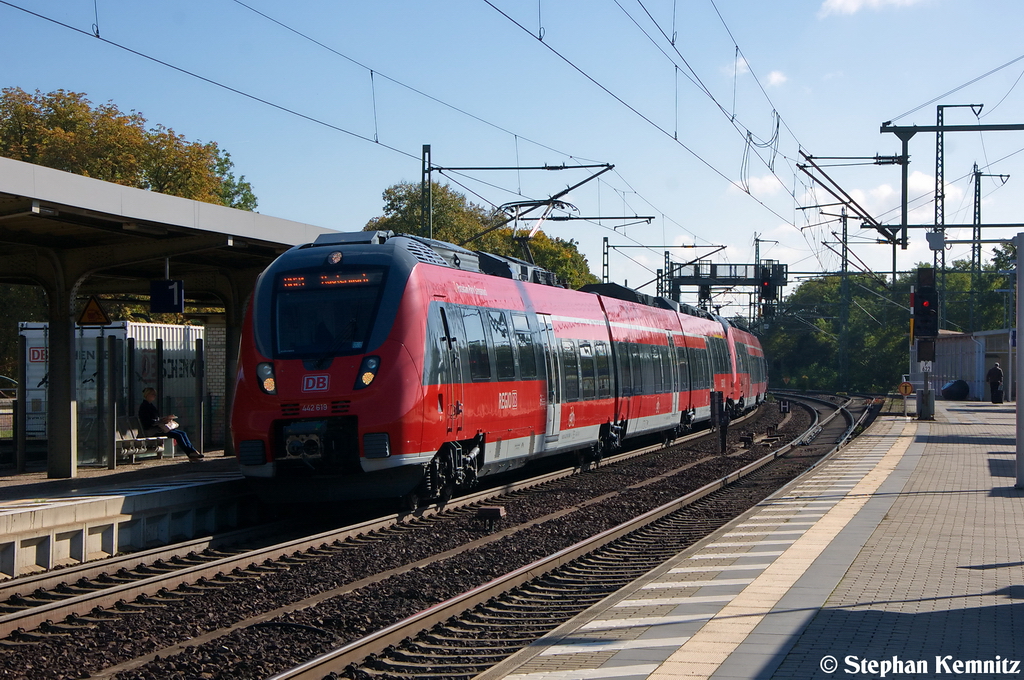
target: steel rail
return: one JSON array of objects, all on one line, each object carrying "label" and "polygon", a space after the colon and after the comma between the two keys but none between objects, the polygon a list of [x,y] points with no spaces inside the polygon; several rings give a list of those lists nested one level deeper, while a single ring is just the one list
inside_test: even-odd
[{"label": "steel rail", "polygon": [[[0,615],[0,639],[18,630],[32,630],[44,623],[61,620],[69,616],[81,615],[96,608],[106,608],[163,590],[169,590],[204,579],[214,579],[219,575],[260,563],[336,542],[383,530],[406,521],[413,522],[470,506],[577,474],[580,468],[573,467],[452,499],[443,506],[432,506],[409,512],[402,512],[266,547],[217,559],[193,566],[184,566],[174,571],[141,578],[92,592],[51,601],[16,612]],[[1,592],[7,600],[15,594],[45,590],[82,579],[93,579],[122,569],[131,569],[191,552],[219,538],[206,537],[171,546],[80,565],[6,583]],[[660,450],[665,446],[660,443],[607,457],[602,463],[602,467]],[[682,443],[705,436],[707,432],[699,432],[677,439],[675,443]],[[753,417],[755,410],[735,422]],[[31,602],[31,594],[21,595]]]},{"label": "steel rail", "polygon": [[[441,603],[361,639],[347,644],[333,651],[271,677],[270,680],[319,680],[331,673],[342,673],[348,665],[359,662],[372,654],[379,654],[389,647],[462,613],[505,592],[545,574],[682,508],[758,470],[788,452],[805,438],[806,431],[791,442],[713,482],[615,527]],[[814,400],[826,405],[835,411],[820,423],[825,425],[843,411],[851,422],[851,415],[845,408],[823,400]],[[816,418],[810,429],[820,426]]]},{"label": "steel rail", "polygon": [[186,541],[88,562],[4,581],[0,585],[0,603],[15,595],[30,593],[39,590],[50,590],[62,584],[69,583],[82,579],[91,579],[122,569],[131,569],[161,561],[165,561],[210,549],[226,549],[233,543],[243,542],[254,536],[259,536],[276,527],[285,527],[284,523],[275,523],[271,526],[251,527],[196,538]]}]

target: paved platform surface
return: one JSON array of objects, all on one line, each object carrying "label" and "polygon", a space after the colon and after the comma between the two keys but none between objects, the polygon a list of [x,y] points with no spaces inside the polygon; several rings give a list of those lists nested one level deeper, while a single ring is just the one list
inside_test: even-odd
[{"label": "paved platform surface", "polygon": [[957,676],[982,677],[1024,672],[1024,493],[1015,489],[1015,405],[974,402],[937,402],[935,421],[918,421],[898,416],[880,416],[871,428],[832,458],[715,534],[480,677],[523,680],[716,678],[923,678]]},{"label": "paved platform surface", "polygon": [[59,566],[73,565],[123,552],[140,550],[235,528],[250,518],[253,505],[234,458],[209,454],[202,462],[192,463],[185,457],[151,458],[113,470],[81,466],[76,477],[68,479],[48,479],[45,470],[31,470],[17,475],[12,469],[0,470],[0,579],[27,576]]},{"label": "paved platform surface", "polygon": [[238,473],[237,460],[232,456],[224,456],[222,451],[206,451],[204,460],[194,464],[183,455],[163,459],[147,458],[133,464],[120,465],[114,471],[103,467],[78,467],[77,477],[65,479],[48,479],[45,467],[33,466],[23,473],[16,473],[14,467],[0,467],[0,503],[23,500],[93,494],[98,490],[119,489],[182,477],[203,477],[225,473]]}]

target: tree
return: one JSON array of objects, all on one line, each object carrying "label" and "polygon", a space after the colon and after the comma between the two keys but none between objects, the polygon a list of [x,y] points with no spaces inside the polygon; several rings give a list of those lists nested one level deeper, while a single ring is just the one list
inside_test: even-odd
[{"label": "tree", "polygon": [[244,175],[236,179],[231,171],[233,167],[230,155],[213,142],[193,142],[160,124],[147,129],[147,119],[139,112],[123,113],[112,102],[94,107],[84,94],[61,90],[31,95],[18,87],[0,90],[0,155],[15,159],[124,185],[253,211],[258,203]]},{"label": "tree", "polygon": [[[832,390],[839,389],[839,335],[840,276],[830,275],[805,282],[781,304],[762,340],[768,357],[773,386],[781,387],[786,377],[794,387],[805,374],[810,388]],[[852,275],[850,279],[851,300],[849,308],[847,359],[849,390],[879,393],[891,389],[909,369],[909,291],[917,281],[916,268],[899,276],[895,284],[889,285],[870,275]],[[977,289],[973,291],[970,261],[958,260],[947,267],[940,299],[945,323],[941,328],[958,332],[970,329],[980,331],[1004,328],[1012,323],[1012,295],[1007,296],[996,289],[1012,289],[1013,285],[1002,272],[1012,269],[1015,252],[1012,246],[996,247],[992,262],[983,265]]]},{"label": "tree", "polygon": [[[805,383],[810,389],[839,390],[840,341],[839,313],[841,298],[841,277],[829,275],[803,283],[780,307],[762,341],[769,360],[769,369],[773,386],[784,387],[784,378],[790,378],[790,387]],[[906,309],[911,275],[904,275],[891,289],[871,275],[851,275],[847,354],[848,388],[855,391],[872,392],[887,391],[906,371],[909,360],[909,313]]]},{"label": "tree", "polygon": [[[471,249],[524,259],[524,255],[510,228],[497,227],[507,219],[501,211],[487,209],[467,200],[465,196],[444,185],[432,183],[432,207],[433,239],[459,244],[483,234],[465,246]],[[530,250],[537,265],[555,273],[568,287],[575,288],[599,281],[590,271],[586,258],[578,251],[575,242],[550,237],[539,231],[529,243]],[[422,226],[421,185],[407,182],[391,186],[383,192],[384,214],[369,221],[364,230],[391,230],[395,232],[420,236],[430,236]]]},{"label": "tree", "polygon": [[[0,327],[0,375],[16,379],[18,363],[18,322],[37,322],[46,320],[46,311],[45,296],[41,287],[29,285],[0,285],[0,302],[5,310],[3,327]],[[5,389],[10,385],[4,384],[0,384],[0,389]]]},{"label": "tree", "polygon": [[[114,183],[251,211],[257,207],[257,199],[244,176],[234,178],[232,157],[215,143],[193,142],[161,125],[148,127],[145,117],[137,112],[123,113],[112,102],[94,107],[84,94],[59,90],[44,94],[37,91],[32,96],[19,88],[0,89],[0,155]],[[0,327],[0,375],[13,377],[17,364],[17,321],[42,321],[47,318],[45,296],[40,288],[21,285],[0,285],[0,308],[5,311],[5,321]],[[107,304],[107,311],[113,319],[126,320],[145,309],[145,301],[136,305],[117,303]],[[158,315],[155,321],[182,323],[181,315]]]}]

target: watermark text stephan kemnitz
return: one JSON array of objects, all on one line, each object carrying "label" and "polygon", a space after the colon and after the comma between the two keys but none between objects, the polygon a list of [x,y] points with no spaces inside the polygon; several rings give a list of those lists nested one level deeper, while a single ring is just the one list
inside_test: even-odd
[{"label": "watermark text stephan kemnitz", "polygon": [[850,655],[843,657],[842,666],[836,657],[828,655],[820,659],[819,666],[824,673],[833,674],[841,670],[845,674],[868,674],[883,678],[890,676],[932,674],[936,675],[999,674],[1021,674],[1021,662],[998,655],[990,659],[956,659],[951,655],[937,655],[932,659],[902,659],[897,656],[884,659],[871,659]]}]

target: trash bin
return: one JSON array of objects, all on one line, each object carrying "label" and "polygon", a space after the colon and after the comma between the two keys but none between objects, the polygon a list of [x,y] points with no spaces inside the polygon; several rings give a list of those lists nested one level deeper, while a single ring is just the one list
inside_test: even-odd
[{"label": "trash bin", "polygon": [[969,395],[969,386],[967,382],[963,380],[955,380],[947,383],[942,387],[941,392],[942,397],[947,400],[966,400]]}]

